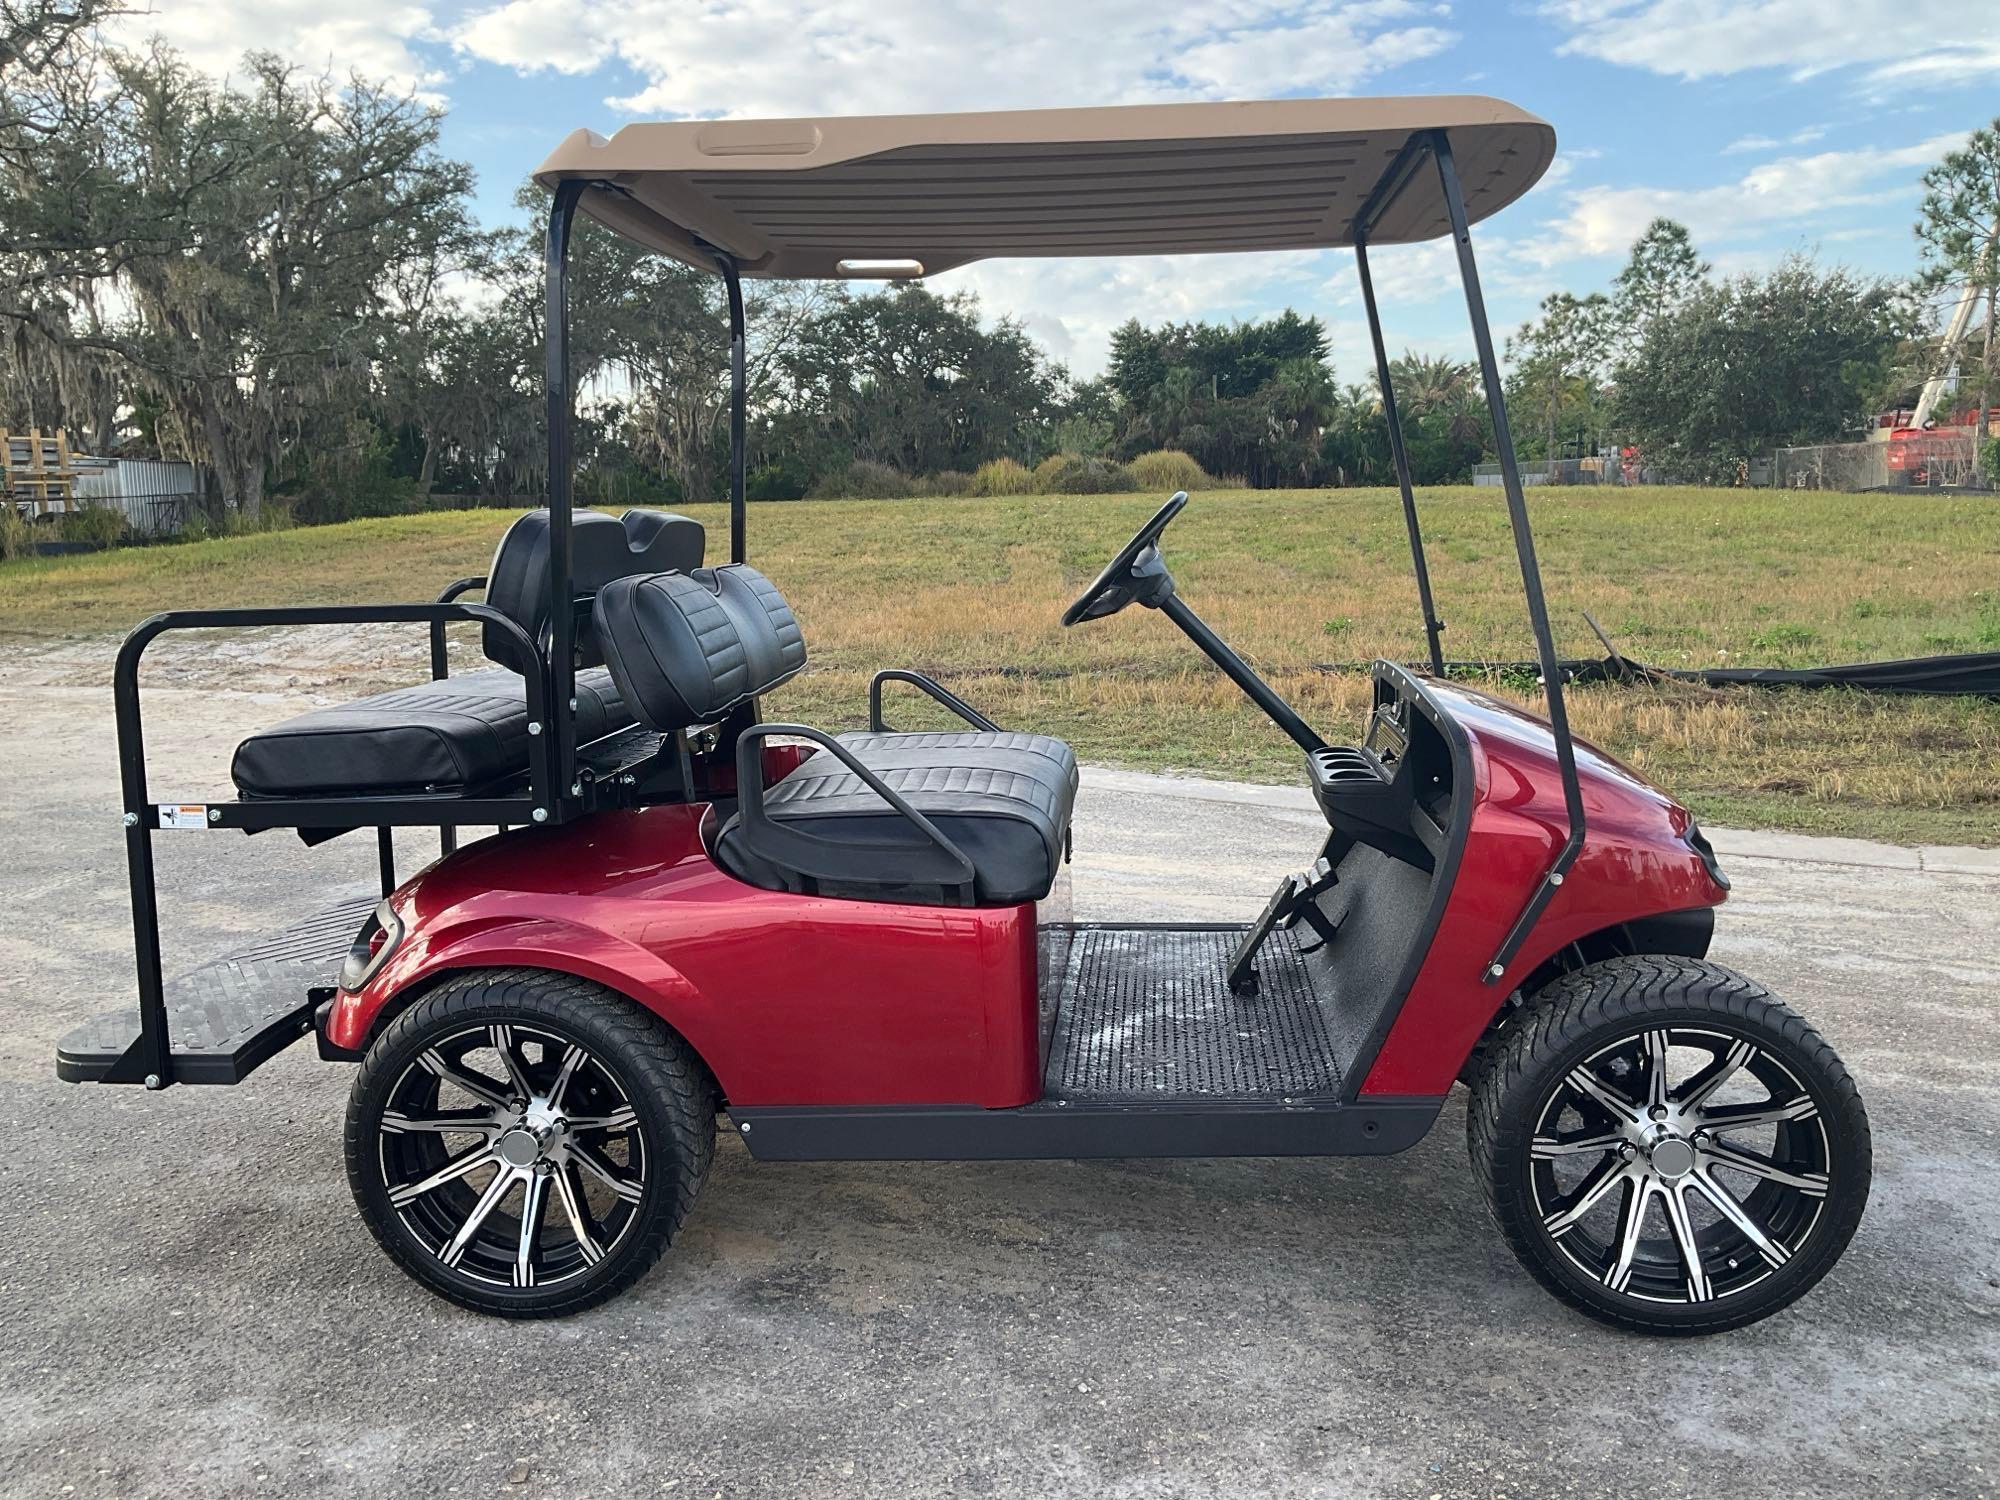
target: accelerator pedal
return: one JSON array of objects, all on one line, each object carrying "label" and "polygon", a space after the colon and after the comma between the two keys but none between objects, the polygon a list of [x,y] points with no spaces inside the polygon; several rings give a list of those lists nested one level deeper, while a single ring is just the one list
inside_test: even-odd
[{"label": "accelerator pedal", "polygon": [[1322,944],[1332,940],[1338,930],[1319,908],[1315,899],[1338,881],[1331,862],[1322,856],[1309,870],[1288,875],[1282,880],[1256,920],[1231,955],[1226,977],[1229,990],[1240,997],[1256,995],[1260,982],[1254,965],[1257,952],[1274,930],[1289,930],[1303,919],[1314,929]]}]

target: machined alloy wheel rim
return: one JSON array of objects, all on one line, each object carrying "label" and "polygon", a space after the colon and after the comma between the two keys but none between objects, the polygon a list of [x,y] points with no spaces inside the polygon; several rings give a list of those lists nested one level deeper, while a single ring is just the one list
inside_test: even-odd
[{"label": "machined alloy wheel rim", "polygon": [[1701,1303],[1740,1294],[1762,1282],[1799,1254],[1821,1219],[1835,1168],[1819,1106],[1787,1065],[1757,1043],[1711,1026],[1657,1026],[1603,1048],[1570,1070],[1553,1090],[1538,1117],[1531,1150],[1530,1183],[1543,1231],[1567,1261],[1610,1291],[1657,1303]]},{"label": "machined alloy wheel rim", "polygon": [[609,1254],[631,1227],[646,1189],[648,1163],[636,1111],[616,1071],[576,1042],[539,1027],[498,1023],[467,1027],[427,1046],[396,1080],[378,1127],[378,1165],[391,1206],[414,1239],[448,1269],[484,1283],[519,1289],[547,1287],[585,1275]]}]

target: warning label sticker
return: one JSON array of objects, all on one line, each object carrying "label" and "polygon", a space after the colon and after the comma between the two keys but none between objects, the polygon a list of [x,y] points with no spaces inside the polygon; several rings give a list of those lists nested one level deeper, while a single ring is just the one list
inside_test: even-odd
[{"label": "warning label sticker", "polygon": [[184,830],[206,830],[209,826],[207,805],[199,804],[160,804],[158,808],[158,825],[161,829]]}]

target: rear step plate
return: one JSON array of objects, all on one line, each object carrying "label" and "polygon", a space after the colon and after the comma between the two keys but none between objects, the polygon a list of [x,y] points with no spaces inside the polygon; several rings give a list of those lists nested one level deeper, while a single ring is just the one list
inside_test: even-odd
[{"label": "rear step plate", "polygon": [[[234,1084],[311,1029],[313,1004],[310,989],[332,985],[363,923],[380,898],[371,892],[342,900],[297,923],[169,981],[165,987],[174,1082],[193,1084]],[[57,1077],[70,1082],[106,1081],[141,1033],[137,1007],[103,1014],[68,1034],[57,1047]],[[143,1082],[138,1076],[115,1081]]]}]

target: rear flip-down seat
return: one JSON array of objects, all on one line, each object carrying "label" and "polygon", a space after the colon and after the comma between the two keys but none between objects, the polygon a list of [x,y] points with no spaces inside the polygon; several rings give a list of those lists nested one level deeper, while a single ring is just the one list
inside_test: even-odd
[{"label": "rear flip-down seat", "polygon": [[[239,745],[232,764],[232,779],[245,798],[357,797],[422,794],[463,795],[525,773],[532,747],[525,674],[541,671],[541,663],[514,634],[489,623],[483,630],[484,653],[499,667],[397,689],[302,715],[254,734]],[[692,520],[662,512],[632,509],[620,517],[580,511],[572,519],[573,579],[578,596],[589,596],[617,577],[699,567],[704,545],[703,528]],[[519,518],[500,540],[488,576],[485,599],[546,650],[552,614],[547,594],[548,511],[533,511]],[[579,633],[575,736],[579,746],[629,728],[636,722],[602,665],[602,648],[586,620]]]},{"label": "rear flip-down seat", "polygon": [[[524,678],[507,669],[495,668],[379,693],[350,703],[314,710],[254,734],[239,745],[232,762],[232,779],[244,797],[311,797],[465,792],[517,775],[528,766],[531,744]],[[580,745],[630,726],[634,722],[607,673],[600,668],[576,674],[576,738]]]},{"label": "rear flip-down seat", "polygon": [[[777,589],[756,570],[741,565],[614,581],[598,593],[594,622],[614,681],[639,722],[664,733],[715,722],[803,669],[806,649],[792,612]],[[1047,896],[1063,858],[1077,782],[1076,760],[1067,745],[1042,735],[971,731],[938,733],[855,733],[838,736],[839,745],[937,828],[973,865],[971,899],[982,904],[1011,904]],[[772,829],[809,839],[812,874],[785,859],[782,851],[805,847],[790,837],[760,840],[741,814],[726,821],[715,838],[714,857],[737,878],[766,888],[870,899],[938,903],[966,894],[919,872],[937,866],[937,845],[836,755],[822,749],[764,794],[762,817]]]}]

